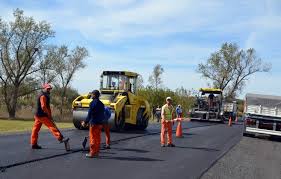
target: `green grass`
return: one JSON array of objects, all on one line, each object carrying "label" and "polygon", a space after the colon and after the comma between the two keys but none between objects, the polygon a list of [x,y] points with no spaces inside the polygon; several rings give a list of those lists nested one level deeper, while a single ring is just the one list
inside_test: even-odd
[{"label": "green grass", "polygon": [[[14,133],[17,132],[30,132],[32,129],[34,122],[33,120],[14,120],[0,119],[0,134]],[[57,125],[59,129],[61,129],[74,128],[73,124],[70,122],[56,122]],[[48,128],[45,126],[43,124],[41,129],[45,130]]]}]

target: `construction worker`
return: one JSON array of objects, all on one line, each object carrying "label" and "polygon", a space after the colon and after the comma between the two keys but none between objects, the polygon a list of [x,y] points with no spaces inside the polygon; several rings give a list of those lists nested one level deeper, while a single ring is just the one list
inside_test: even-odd
[{"label": "construction worker", "polygon": [[162,119],[161,124],[161,147],[165,147],[165,135],[167,131],[168,145],[166,146],[171,147],[175,147],[175,146],[172,142],[172,127],[174,115],[174,110],[172,105],[172,101],[171,97],[167,97],[166,100],[166,104],[162,107],[161,114]]},{"label": "construction worker", "polygon": [[182,118],[182,114],[183,112],[181,106],[182,105],[178,105],[176,109],[176,112],[177,118]]},{"label": "construction worker", "polygon": [[91,92],[91,98],[93,99],[89,106],[88,115],[85,121],[82,121],[82,126],[85,127],[89,124],[89,136],[90,148],[90,152],[85,156],[89,158],[98,157],[100,148],[101,136],[102,123],[104,119],[104,104],[99,100],[100,92],[97,90],[95,90]]},{"label": "construction worker", "polygon": [[43,124],[48,127],[48,128],[51,132],[57,139],[60,143],[64,142],[64,143],[68,142],[69,138],[64,138],[63,136],[53,121],[52,116],[50,105],[50,93],[52,89],[51,85],[49,84],[43,84],[42,88],[43,88],[37,99],[37,107],[34,118],[35,120],[31,136],[31,145],[32,149],[42,149],[42,147],[38,145],[38,134],[41,128],[42,124]]},{"label": "construction worker", "polygon": [[208,98],[208,102],[209,108],[213,108],[214,104],[214,99],[215,97],[213,93],[209,94]]},{"label": "construction worker", "polygon": [[110,125],[108,123],[109,118],[110,120],[111,115],[111,111],[109,107],[105,107],[104,112],[103,128],[106,135],[106,144],[105,148],[108,149],[110,149]]},{"label": "construction worker", "polygon": [[155,113],[157,120],[157,122],[160,122],[161,116],[161,109],[158,105],[155,112]]}]

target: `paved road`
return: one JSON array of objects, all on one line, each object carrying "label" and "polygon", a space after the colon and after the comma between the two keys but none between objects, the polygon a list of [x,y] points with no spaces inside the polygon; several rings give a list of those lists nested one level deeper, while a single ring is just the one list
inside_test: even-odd
[{"label": "paved road", "polygon": [[191,122],[183,124],[184,138],[174,139],[177,148],[161,148],[159,140],[159,124],[152,125],[144,132],[139,132],[133,131],[125,133],[112,133],[112,150],[102,150],[99,159],[89,159],[85,158],[85,152],[82,151],[81,142],[87,131],[82,131],[74,130],[64,131],[64,135],[71,137],[71,143],[72,151],[68,153],[65,152],[62,145],[57,143],[49,133],[41,133],[40,138],[40,144],[45,146],[45,150],[31,151],[28,145],[30,134],[0,136],[0,165],[4,171],[0,173],[0,178],[39,178],[70,178],[94,177],[99,178],[146,178],[161,179],[174,177],[187,179],[188,178],[198,178],[218,160],[227,151],[240,141],[242,130],[242,125],[237,125],[230,127],[224,124],[208,123]]},{"label": "paved road", "polygon": [[281,139],[271,141],[266,138],[255,138],[243,137],[241,141],[220,160],[201,178],[204,179],[223,179],[227,178],[236,179],[281,179],[281,157],[280,153],[281,149]]}]

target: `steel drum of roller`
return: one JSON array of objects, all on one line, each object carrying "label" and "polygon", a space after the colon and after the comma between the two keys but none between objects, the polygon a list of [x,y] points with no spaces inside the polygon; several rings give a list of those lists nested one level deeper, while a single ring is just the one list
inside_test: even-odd
[{"label": "steel drum of roller", "polygon": [[[81,122],[86,120],[88,113],[88,108],[82,109],[84,108],[80,108],[73,110],[73,120],[77,127],[82,129],[84,127],[80,126],[79,126]],[[115,110],[112,109],[111,112],[111,116],[109,120],[108,121],[109,126],[110,124],[111,129],[116,129],[115,124]]]}]

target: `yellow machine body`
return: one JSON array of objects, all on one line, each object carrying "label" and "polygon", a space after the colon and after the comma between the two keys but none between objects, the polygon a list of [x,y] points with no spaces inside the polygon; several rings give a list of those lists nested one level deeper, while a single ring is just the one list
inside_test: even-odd
[{"label": "yellow machine body", "polygon": [[[140,129],[144,129],[147,127],[150,116],[150,108],[149,104],[145,99],[141,97],[136,94],[136,82],[138,74],[132,72],[122,71],[104,71],[101,76],[100,92],[101,92],[100,100],[104,103],[105,106],[110,107],[111,111],[111,117],[109,121],[112,128],[118,130],[123,130],[130,127],[135,127]],[[89,94],[79,96],[74,100],[72,104],[73,112],[73,122],[76,128],[83,129],[81,125],[81,121],[85,120],[87,116],[90,103],[92,100]]]}]

